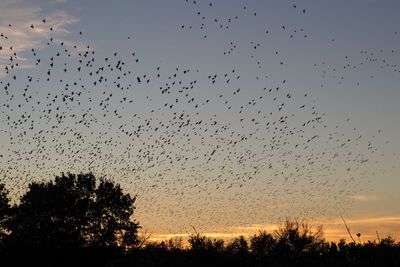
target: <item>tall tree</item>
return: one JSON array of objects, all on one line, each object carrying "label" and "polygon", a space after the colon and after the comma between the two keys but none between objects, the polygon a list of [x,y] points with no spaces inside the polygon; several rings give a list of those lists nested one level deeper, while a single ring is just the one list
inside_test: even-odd
[{"label": "tall tree", "polygon": [[134,245],[136,241],[137,230],[139,227],[138,223],[131,219],[135,208],[134,206],[135,198],[123,192],[120,186],[109,180],[103,179],[97,180],[92,173],[86,174],[72,174],[57,176],[54,181],[35,183],[30,183],[28,190],[20,199],[20,203],[12,208],[12,214],[6,222],[6,226],[10,233],[8,239],[9,245],[33,249],[73,249],[85,247],[100,247],[115,248],[121,245]]}]

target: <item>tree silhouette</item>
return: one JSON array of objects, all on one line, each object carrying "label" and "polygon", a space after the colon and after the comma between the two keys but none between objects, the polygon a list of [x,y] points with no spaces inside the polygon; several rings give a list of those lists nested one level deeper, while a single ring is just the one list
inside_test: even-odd
[{"label": "tree silhouette", "polygon": [[275,232],[277,243],[278,248],[282,250],[281,252],[285,252],[289,254],[296,255],[300,255],[306,253],[315,252],[320,246],[324,241],[323,236],[322,226],[318,226],[314,231],[306,222],[294,221],[286,220],[286,222],[278,228]]},{"label": "tree silhouette", "polygon": [[192,251],[204,252],[206,251],[211,252],[211,251],[215,252],[222,251],[224,248],[224,241],[215,239],[213,240],[204,235],[199,234],[201,233],[197,233],[189,236],[189,240],[188,240],[190,247]]},{"label": "tree silhouette", "polygon": [[72,174],[57,176],[54,181],[29,184],[28,190],[21,198],[19,204],[14,206],[10,217],[6,220],[5,225],[10,233],[6,240],[10,248],[16,247],[20,249],[53,250],[74,250],[85,247],[100,248],[117,248],[124,245],[130,246],[136,244],[138,224],[130,219],[134,211],[135,198],[122,192],[121,187],[108,180],[102,179],[98,182],[92,173],[86,174]]},{"label": "tree silhouette", "polygon": [[245,254],[249,252],[248,242],[247,241],[244,236],[240,236],[235,238],[227,245],[226,250],[231,254]]},{"label": "tree silhouette", "polygon": [[9,202],[10,202],[8,195],[8,191],[6,189],[4,184],[0,184],[0,246],[3,240],[3,239],[6,235],[4,227],[5,220],[6,220],[8,215],[10,211],[10,206]]},{"label": "tree silhouette", "polygon": [[276,241],[273,236],[265,231],[260,231],[258,235],[254,235],[250,240],[251,246],[250,244],[251,250],[255,255],[259,257],[268,256],[274,251],[276,245]]}]

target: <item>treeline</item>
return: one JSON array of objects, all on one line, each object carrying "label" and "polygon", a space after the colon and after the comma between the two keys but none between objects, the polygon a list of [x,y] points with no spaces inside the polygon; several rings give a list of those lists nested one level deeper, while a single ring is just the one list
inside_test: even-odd
[{"label": "treeline", "polygon": [[119,185],[105,179],[97,179],[90,174],[63,174],[52,181],[30,184],[26,193],[21,196],[18,202],[11,204],[8,193],[4,185],[0,185],[0,266],[273,266],[400,266],[400,244],[390,237],[364,243],[354,241],[348,244],[343,240],[337,243],[324,241],[322,227],[312,228],[304,222],[287,220],[276,231],[270,232],[262,231],[248,238],[240,236],[229,242],[211,238],[196,232],[189,236],[186,246],[181,238],[158,242],[151,242],[138,235],[139,224],[133,219],[135,197],[123,192]]},{"label": "treeline", "polygon": [[[378,241],[371,241],[364,243],[346,243],[344,239],[339,242],[328,242],[324,240],[322,227],[313,231],[307,224],[296,221],[287,221],[274,232],[261,231],[249,238],[241,236],[235,238],[231,241],[226,243],[222,240],[212,239],[198,233],[190,236],[188,240],[189,247],[183,247],[181,239],[173,239],[166,241],[149,243],[141,249],[133,252],[133,262],[139,266],[400,266],[400,244],[390,237],[383,238]],[[125,263],[132,259],[128,256]],[[136,266],[127,264],[119,266]]]}]

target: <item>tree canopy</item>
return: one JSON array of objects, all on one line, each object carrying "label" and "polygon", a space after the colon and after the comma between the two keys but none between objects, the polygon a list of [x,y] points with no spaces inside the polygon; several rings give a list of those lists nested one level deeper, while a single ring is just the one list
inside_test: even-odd
[{"label": "tree canopy", "polygon": [[27,191],[21,198],[19,204],[13,206],[9,217],[5,222],[5,227],[10,234],[6,237],[9,246],[16,246],[27,249],[31,248],[42,249],[75,249],[85,247],[117,248],[123,246],[133,246],[137,241],[137,231],[139,227],[138,223],[131,219],[135,209],[134,204],[136,197],[123,192],[120,186],[112,181],[105,179],[96,179],[92,173],[86,174],[62,174],[51,181],[30,183]]}]

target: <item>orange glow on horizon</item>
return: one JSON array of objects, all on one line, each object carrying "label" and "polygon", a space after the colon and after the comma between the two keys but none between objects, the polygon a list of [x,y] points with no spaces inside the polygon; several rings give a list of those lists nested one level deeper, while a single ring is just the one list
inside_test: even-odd
[{"label": "orange glow on horizon", "polygon": [[[388,216],[384,217],[375,217],[352,219],[346,219],[346,222],[350,228],[351,233],[355,238],[357,233],[361,233],[360,240],[363,242],[378,240],[377,231],[381,239],[390,235],[390,236],[396,239],[400,237],[400,216]],[[213,239],[222,239],[227,242],[236,237],[242,236],[249,238],[260,231],[266,231],[271,233],[278,228],[278,224],[253,224],[253,225],[230,227],[223,227],[214,231],[199,231],[199,233]],[[351,241],[342,220],[339,217],[338,219],[328,220],[321,220],[309,222],[309,226],[311,226],[313,230],[319,225],[323,224],[324,237],[327,242],[337,242],[341,239],[345,239],[347,243]],[[159,242],[171,239],[181,238],[185,243],[192,233],[184,233],[164,234],[152,234],[148,240],[154,242]]]}]

